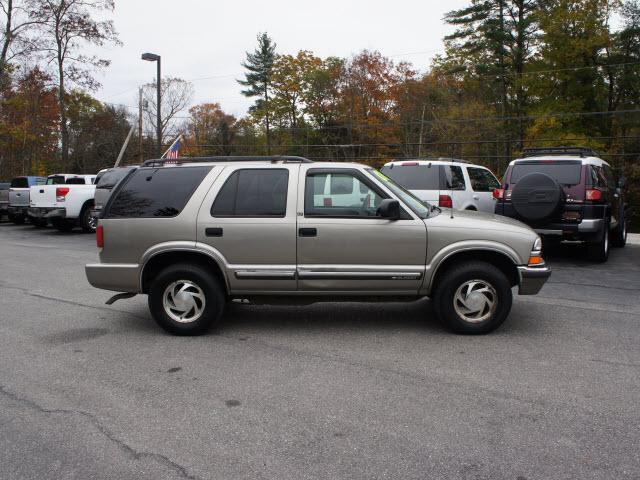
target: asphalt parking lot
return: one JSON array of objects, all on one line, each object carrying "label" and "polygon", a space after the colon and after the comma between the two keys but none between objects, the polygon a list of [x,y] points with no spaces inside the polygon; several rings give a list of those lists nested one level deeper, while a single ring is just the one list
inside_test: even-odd
[{"label": "asphalt parking lot", "polygon": [[640,479],[640,244],[612,250],[609,262],[598,266],[583,259],[581,249],[562,249],[547,256],[555,272],[537,297],[516,297],[509,321],[495,333],[479,337],[453,336],[435,322],[427,299],[409,304],[320,304],[309,307],[230,306],[219,328],[200,338],[169,337],[152,322],[143,296],[105,306],[109,293],[91,288],[85,280],[83,266],[97,257],[93,236],[1,223],[0,238],[0,479],[162,479],[166,478],[257,479]]}]

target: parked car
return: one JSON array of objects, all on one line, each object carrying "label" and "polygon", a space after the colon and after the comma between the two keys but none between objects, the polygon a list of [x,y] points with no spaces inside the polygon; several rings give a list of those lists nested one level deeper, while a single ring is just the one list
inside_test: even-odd
[{"label": "parked car", "polygon": [[95,224],[90,213],[93,207],[93,200],[95,192],[95,184],[96,175],[55,174],[47,178],[47,185],[31,187],[30,192],[30,201],[29,216],[35,219],[38,225],[49,220],[55,228],[61,231],[68,231],[77,226],[81,227],[83,231],[88,233],[95,232]]},{"label": "parked car", "polygon": [[9,197],[9,193],[10,183],[6,182],[0,182],[0,222],[4,216],[8,215]]},{"label": "parked car", "polygon": [[589,148],[579,147],[526,149],[523,158],[512,161],[506,171],[503,185],[494,192],[497,200],[495,213],[520,220],[529,225],[548,242],[558,242],[567,240],[587,243],[589,257],[600,262],[608,260],[610,244],[624,247],[627,237],[626,205],[623,192],[624,180],[618,179],[610,165]]},{"label": "parked car", "polygon": [[442,158],[405,160],[390,162],[384,165],[381,170],[387,176],[422,200],[442,207],[463,210],[475,210],[493,213],[495,206],[493,195],[494,189],[500,186],[500,182],[490,170],[484,167],[459,160]]},{"label": "parked car", "polygon": [[12,179],[9,191],[9,205],[8,210],[9,220],[16,224],[23,224],[28,217],[28,212],[30,201],[30,187],[32,186],[45,184],[47,179],[45,177],[33,176],[20,176]]},{"label": "parked car", "polygon": [[95,182],[96,186],[94,201],[94,205],[91,213],[94,223],[97,223],[101,211],[106,204],[111,193],[117,184],[131,171],[137,168],[137,166],[123,166],[103,170],[98,175]]},{"label": "parked car", "polygon": [[166,331],[181,335],[202,333],[221,316],[227,300],[242,299],[254,303],[374,300],[410,301],[430,295],[437,315],[456,332],[477,334],[492,331],[506,319],[512,304],[512,287],[518,286],[520,295],[537,294],[551,273],[541,257],[541,239],[529,227],[515,220],[479,212],[449,210],[427,205],[383,174],[367,166],[349,163],[315,163],[299,157],[215,157],[172,160],[170,168],[161,160],[146,162],[117,185],[101,215],[96,234],[100,263],[86,265],[87,280],[95,287],[124,293],[113,296],[108,303],[140,293],[147,294],[151,315]]}]

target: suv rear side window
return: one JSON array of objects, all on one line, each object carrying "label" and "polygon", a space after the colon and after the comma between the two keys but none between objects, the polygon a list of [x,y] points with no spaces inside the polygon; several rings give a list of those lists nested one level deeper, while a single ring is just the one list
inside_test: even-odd
[{"label": "suv rear side window", "polygon": [[457,166],[450,166],[446,165],[442,167],[444,173],[443,177],[443,181],[441,185],[441,190],[465,190],[466,186],[464,176],[461,167]]},{"label": "suv rear side window", "polygon": [[180,213],[196,189],[211,169],[211,167],[164,167],[153,169],[140,169],[135,172],[117,194],[106,213],[105,218],[140,218],[175,217]]},{"label": "suv rear side window", "polygon": [[467,167],[472,189],[477,192],[492,192],[495,188],[499,188],[500,184],[493,174],[488,169],[473,167]]},{"label": "suv rear side window", "polygon": [[580,161],[554,161],[528,161],[516,163],[513,167],[510,179],[510,183],[517,183],[519,179],[530,173],[543,173],[553,178],[559,183],[565,185],[575,185],[580,183],[582,165]]},{"label": "suv rear side window", "polygon": [[438,165],[401,165],[386,166],[382,167],[381,172],[398,184],[408,190],[439,190],[440,186],[440,174]]},{"label": "suv rear side window", "polygon": [[285,217],[286,211],[289,172],[285,169],[244,169],[235,171],[227,180],[216,197],[211,209],[211,216],[216,217]]},{"label": "suv rear side window", "polygon": [[119,169],[110,170],[105,172],[97,177],[96,188],[101,189],[113,189],[119,181],[127,175],[131,170],[130,168],[117,168]]}]

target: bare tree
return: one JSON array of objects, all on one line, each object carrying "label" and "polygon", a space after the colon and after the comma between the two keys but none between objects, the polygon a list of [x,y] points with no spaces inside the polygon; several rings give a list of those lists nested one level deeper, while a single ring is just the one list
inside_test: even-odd
[{"label": "bare tree", "polygon": [[40,22],[41,39],[45,44],[42,51],[48,63],[55,65],[54,73],[58,83],[58,99],[60,110],[60,123],[62,162],[65,166],[69,159],[69,136],[66,100],[67,83],[94,90],[100,86],[93,76],[93,71],[98,68],[104,68],[111,63],[107,60],[79,53],[81,46],[88,44],[101,46],[107,43],[120,43],[111,20],[97,20],[92,16],[114,11],[114,0],[39,0],[41,4],[39,10],[34,13],[35,19]]},{"label": "bare tree", "polygon": [[30,33],[39,22],[35,17],[34,13],[37,9],[37,0],[0,0],[0,20],[1,24],[0,39],[0,83],[5,78],[7,66],[13,59],[30,54],[37,49],[38,43],[35,36]]},{"label": "bare tree", "polygon": [[[192,83],[179,78],[164,78],[161,82],[161,130],[163,140],[166,136],[175,134],[174,118],[182,111],[189,106],[193,98],[194,90]],[[157,109],[156,84],[155,79],[154,82],[144,85],[143,94],[145,102],[148,106],[145,111],[149,131],[156,132],[156,128],[157,118],[156,113]]]}]

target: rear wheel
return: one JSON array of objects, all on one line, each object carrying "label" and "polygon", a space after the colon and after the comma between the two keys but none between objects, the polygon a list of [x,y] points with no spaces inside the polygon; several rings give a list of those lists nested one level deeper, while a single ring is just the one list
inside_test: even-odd
[{"label": "rear wheel", "polygon": [[80,225],[84,233],[95,233],[97,225],[97,219],[91,215],[91,210],[89,207],[85,207],[81,213],[80,218]]},{"label": "rear wheel", "polygon": [[608,259],[610,247],[610,241],[609,222],[605,222],[604,226],[604,230],[601,235],[601,237],[598,241],[591,243],[587,244],[588,253],[588,257],[592,260],[598,262],[606,262]]},{"label": "rear wheel", "polygon": [[486,262],[471,262],[466,264],[459,264],[446,271],[440,279],[433,298],[435,310],[438,316],[453,331],[460,334],[483,334],[491,332],[497,328],[504,322],[510,311],[512,303],[511,285],[507,277],[500,269]]},{"label": "rear wheel", "polygon": [[10,214],[9,216],[9,220],[15,224],[17,225],[21,225],[25,223],[25,219],[24,215],[17,214],[19,215],[14,214]]},{"label": "rear wheel", "polygon": [[619,223],[615,230],[612,233],[612,242],[613,246],[618,247],[623,247],[626,245],[627,237],[627,228],[626,219],[623,213],[620,217]]},{"label": "rear wheel", "polygon": [[62,232],[68,232],[72,230],[74,226],[73,222],[67,219],[61,218],[54,218],[52,221],[52,225],[58,230]]},{"label": "rear wheel", "polygon": [[194,264],[175,264],[161,271],[152,283],[148,295],[148,305],[154,320],[166,331],[175,335],[199,335],[205,333],[213,324],[219,320],[223,312],[225,304],[225,294],[219,281],[207,270]]},{"label": "rear wheel", "polygon": [[35,226],[37,228],[43,228],[47,226],[47,220],[43,218],[37,218],[31,217],[30,220],[31,224]]}]

